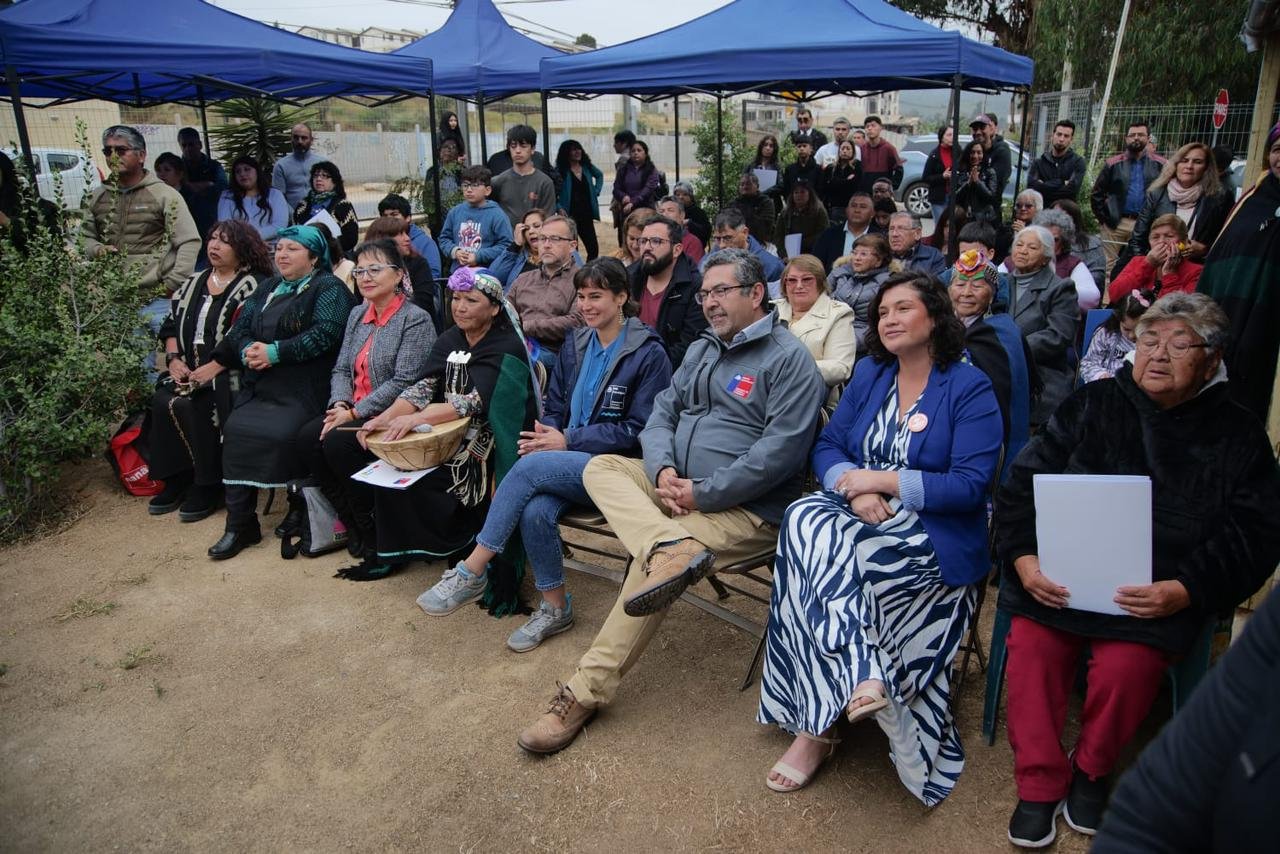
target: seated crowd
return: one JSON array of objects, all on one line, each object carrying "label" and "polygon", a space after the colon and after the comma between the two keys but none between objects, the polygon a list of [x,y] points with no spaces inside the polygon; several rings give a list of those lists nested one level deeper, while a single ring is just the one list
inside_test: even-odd
[{"label": "seated crowd", "polygon": [[[1266,521],[1280,505],[1280,473],[1262,424],[1234,399],[1232,343],[1242,323],[1197,289],[1251,251],[1232,232],[1200,145],[1183,146],[1154,180],[1116,267],[1108,272],[1101,243],[1084,229],[1059,125],[1038,185],[1072,194],[1020,193],[1006,226],[999,201],[1008,177],[985,116],[955,169],[937,151],[948,232],[929,246],[919,218],[893,204],[897,154],[869,119],[863,144],[840,119],[831,151],[815,131],[798,130],[796,163],[782,165],[777,138],[766,136],[733,201],[709,217],[682,182],[668,196],[645,143],[620,133],[612,203],[621,246],[610,258],[582,234],[598,217],[599,172],[577,142],[565,143],[552,170],[527,126],[510,130],[505,171],[466,165],[458,175],[462,201],[447,212],[435,237],[412,222],[408,201],[388,195],[362,238],[337,165],[309,156],[310,130],[300,125],[272,183],[252,157],[236,160],[215,221],[199,236],[181,194],[146,174],[143,137],[119,125],[102,139],[121,190],[147,193],[178,218],[168,255],[147,273],[173,290],[157,315],[166,368],[151,399],[151,473],[166,485],[148,509],[196,522],[226,505],[225,532],[207,553],[226,560],[261,541],[257,492],[305,482],[326,499],[354,564],[337,575],[356,582],[386,578],[415,560],[445,560],[446,572],[416,600],[425,614],[444,617],[477,600],[495,616],[518,613],[526,563],[541,601],[505,643],[523,653],[575,625],[557,521],[574,508],[599,511],[630,558],[622,591],[571,675],[516,740],[533,754],[561,751],[613,700],[674,601],[714,570],[776,548],[758,719],[794,736],[763,782],[778,793],[804,788],[838,746],[841,722],[877,721],[902,786],[928,807],[945,800],[962,773],[965,756],[952,712],[953,666],[990,576],[989,511],[993,505],[1001,608],[1008,612],[1008,726],[1018,798],[1008,839],[1027,848],[1052,843],[1058,814],[1082,834],[1099,829],[1113,770],[1153,703],[1164,673],[1209,622],[1253,594],[1277,566],[1280,538]],[[1065,473],[1145,475],[1153,480],[1153,582],[1115,591],[1122,617],[1072,609],[1070,591],[1039,570],[1034,476]],[[402,490],[379,487],[351,478],[376,458],[368,444],[470,419],[455,453]],[[1061,745],[1070,695],[1086,647],[1085,700],[1074,751]],[[85,244],[144,255],[158,244],[130,247],[100,224],[94,197]],[[1082,318],[1106,296],[1111,310],[1095,337],[1082,339]],[[1280,192],[1280,129],[1259,192]],[[306,516],[293,504],[277,535],[293,534]],[[1219,230],[1232,255],[1210,248]],[[193,271],[199,243],[209,266]]]}]

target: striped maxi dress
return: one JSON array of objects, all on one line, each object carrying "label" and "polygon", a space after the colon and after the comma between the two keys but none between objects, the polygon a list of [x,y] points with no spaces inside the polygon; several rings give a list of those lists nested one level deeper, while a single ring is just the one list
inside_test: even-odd
[{"label": "striped maxi dress", "polygon": [[[899,498],[889,501],[896,514],[876,527],[862,522],[838,493],[824,491],[800,498],[787,509],[782,525],[776,558],[758,722],[776,724],[791,732],[824,733],[842,714],[857,684],[869,679],[883,680],[891,704],[875,716],[890,742],[890,758],[905,788],[930,807],[949,795],[963,767],[963,752],[950,711],[949,669],[962,641],[976,603],[976,586],[953,587],[944,583],[933,547],[916,512],[902,508]],[[906,469],[910,432],[905,425],[919,402],[898,422],[898,391],[894,383],[862,446],[867,467],[885,470]]]}]

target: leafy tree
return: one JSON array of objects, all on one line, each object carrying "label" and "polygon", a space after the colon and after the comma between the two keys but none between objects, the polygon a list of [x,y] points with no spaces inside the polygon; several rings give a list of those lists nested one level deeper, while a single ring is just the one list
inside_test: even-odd
[{"label": "leafy tree", "polygon": [[[712,217],[719,211],[719,197],[727,203],[737,197],[739,181],[748,164],[754,160],[757,146],[749,141],[740,121],[734,121],[735,112],[726,103],[722,119],[723,150],[717,146],[716,114],[714,108],[705,110],[701,119],[689,132],[695,143],[695,156],[700,165],[699,173],[692,181],[695,196],[703,209]],[[779,160],[784,166],[795,160],[795,150],[788,134],[777,134],[780,143]],[[721,195],[717,193],[717,159],[723,156]]]},{"label": "leafy tree", "polygon": [[271,170],[276,159],[289,153],[291,149],[291,130],[294,125],[312,120],[314,116],[310,111],[294,108],[287,108],[279,102],[263,98],[244,98],[224,101],[213,107],[214,112],[229,122],[209,130],[212,140],[223,155],[223,160],[228,169],[235,159],[245,155],[254,157],[267,173]]},{"label": "leafy tree", "polygon": [[[1209,4],[1175,0],[1133,0],[1112,92],[1114,104],[1210,104],[1220,86],[1243,97],[1254,92],[1261,53],[1248,55],[1237,37],[1249,0],[1228,0]],[[1036,91],[1051,91],[1061,88],[1064,59],[1072,60],[1072,87],[1104,89],[1122,8],[1115,0],[1039,0],[1036,6],[1035,35],[1031,56],[1036,64]]]},{"label": "leafy tree", "polygon": [[590,33],[582,33],[574,40],[574,44],[592,49],[597,48],[597,41]]},{"label": "leafy tree", "polygon": [[[975,27],[981,32],[991,34],[996,45],[1006,50],[1025,55],[1031,39],[1033,15],[1038,14],[1039,7],[1046,0],[888,0],[895,6],[919,18],[937,23],[950,23],[968,28]],[[1092,20],[1081,15],[1081,20]]]},{"label": "leafy tree", "polygon": [[[155,342],[141,327],[138,308],[154,295],[140,293],[141,264],[130,264],[122,253],[104,253],[89,260],[78,237],[68,252],[61,230],[68,211],[59,207],[53,217],[45,216],[30,176],[19,187],[22,222],[26,225],[20,246],[14,242],[12,227],[0,227],[0,542],[23,536],[49,505],[50,490],[63,463],[102,451],[127,402],[144,400],[143,356]],[[83,122],[78,124],[78,136],[91,165]]]}]

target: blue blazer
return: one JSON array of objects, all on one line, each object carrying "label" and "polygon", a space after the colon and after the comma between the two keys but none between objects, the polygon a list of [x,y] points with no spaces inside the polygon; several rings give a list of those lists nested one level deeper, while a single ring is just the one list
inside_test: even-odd
[{"label": "blue blazer", "polygon": [[[987,375],[970,365],[958,362],[944,369],[934,365],[917,411],[928,418],[924,430],[912,434],[908,448],[908,467],[921,472],[924,506],[917,512],[937,554],[944,582],[954,587],[974,583],[989,571],[986,498],[996,466],[1004,428],[997,401]],[[844,463],[863,466],[862,444],[898,375],[897,360],[881,364],[869,358],[857,361],[853,376],[832,418],[815,445],[812,458],[815,473],[822,479],[832,467]]]}]

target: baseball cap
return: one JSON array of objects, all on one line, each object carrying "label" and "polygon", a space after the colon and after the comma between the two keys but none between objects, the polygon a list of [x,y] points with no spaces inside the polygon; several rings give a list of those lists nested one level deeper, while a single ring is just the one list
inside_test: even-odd
[{"label": "baseball cap", "polygon": [[990,119],[985,114],[979,113],[969,124],[970,128],[980,125],[985,127],[991,124]]},{"label": "baseball cap", "polygon": [[799,176],[794,179],[792,186],[793,189],[798,188],[812,189],[812,184],[809,178],[803,176]]}]

